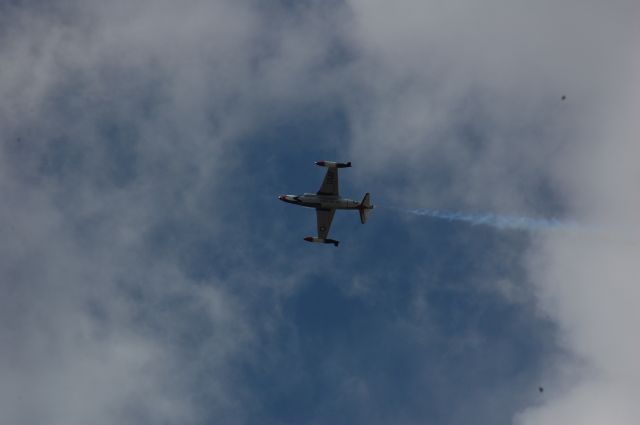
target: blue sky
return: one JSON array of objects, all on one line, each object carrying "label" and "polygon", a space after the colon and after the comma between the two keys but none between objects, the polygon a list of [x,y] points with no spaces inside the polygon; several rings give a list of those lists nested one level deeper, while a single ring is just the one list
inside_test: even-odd
[{"label": "blue sky", "polygon": [[[331,233],[344,242],[338,250],[321,250],[301,243],[302,236],[313,233],[315,226],[313,212],[273,202],[273,195],[253,205],[262,216],[250,225],[252,234],[261,234],[270,222],[286,221],[289,231],[270,237],[277,240],[287,263],[278,265],[286,270],[304,268],[306,276],[298,281],[296,291],[279,300],[281,315],[274,340],[269,341],[267,357],[275,354],[277,361],[248,365],[248,381],[252,387],[269,389],[259,395],[260,407],[253,422],[322,423],[420,422],[427,418],[434,423],[465,421],[508,422],[515,409],[538,398],[537,389],[541,355],[553,351],[552,326],[534,315],[523,282],[523,299],[516,303],[503,298],[489,282],[501,280],[525,281],[517,253],[527,246],[527,235],[424,219],[411,219],[395,211],[376,209],[375,220],[362,227],[353,213],[337,214]],[[275,137],[279,145],[265,154],[250,152],[250,157],[270,157],[277,170],[262,165],[260,158],[246,167],[261,194],[275,187],[285,194],[316,190],[325,172],[306,160],[292,166],[291,150],[303,158],[335,157],[316,147],[316,137],[331,140],[343,127],[342,119],[325,119],[320,110],[318,123],[301,117],[306,132],[314,135],[301,147],[289,148],[283,139],[296,145],[306,138],[299,132],[297,114],[290,115],[291,125],[282,125]],[[363,191],[375,188],[358,188],[349,182],[350,170],[341,170],[341,191],[359,198]],[[509,393],[513,405],[497,413],[489,402],[497,393]],[[452,407],[458,401],[475,405],[474,413],[464,413]],[[267,271],[274,259],[265,257]],[[402,180],[403,170],[392,170]],[[244,187],[239,191],[249,193],[253,188]],[[272,184],[267,176],[277,174]]]},{"label": "blue sky", "polygon": [[[0,424],[317,424],[550,425],[574,419],[582,424],[632,425],[640,417],[633,401],[638,392],[637,345],[628,328],[638,317],[634,306],[637,247],[635,231],[640,203],[630,184],[637,176],[637,128],[631,112],[638,103],[635,49],[634,1],[618,0],[607,6],[574,1],[515,4],[491,0],[480,10],[471,0],[448,6],[434,2],[356,0],[324,2],[187,1],[178,6],[167,1],[68,2],[51,5],[23,1],[0,6],[0,137],[0,230],[3,236],[0,246]],[[317,191],[325,171],[312,163],[322,159],[353,162],[353,168],[340,170],[341,194],[357,200],[370,191],[376,209],[364,227],[354,212],[337,212],[331,231],[341,247],[305,243],[302,238],[316,232],[314,212],[279,202],[279,194]],[[402,207],[578,220],[599,232],[507,230],[403,213]]]}]

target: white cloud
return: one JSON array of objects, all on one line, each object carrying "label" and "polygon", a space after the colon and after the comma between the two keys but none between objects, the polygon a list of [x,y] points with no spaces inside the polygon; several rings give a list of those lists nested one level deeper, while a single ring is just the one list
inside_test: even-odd
[{"label": "white cloud", "polygon": [[[223,215],[214,213],[232,189],[229,178],[238,163],[234,143],[290,98],[324,96],[322,80],[306,91],[306,75],[326,54],[326,40],[313,40],[314,24],[302,29],[295,22],[283,23],[276,31],[250,3],[231,1],[203,2],[73,2],[6,8],[2,20],[0,87],[0,133],[4,142],[0,155],[1,280],[0,323],[0,423],[60,424],[71,423],[197,423],[213,415],[225,423],[243,422],[245,413],[239,406],[248,392],[232,380],[229,363],[251,355],[252,333],[238,285],[246,281],[257,287],[280,279],[280,275],[247,278],[252,262],[238,247],[228,246],[222,254],[245,259],[247,271],[218,270],[201,279],[192,277],[181,262],[190,246],[203,237],[244,245],[249,237],[244,230],[226,228]],[[288,271],[284,286],[297,275]]]},{"label": "white cloud", "polygon": [[[490,2],[348,1],[345,7],[306,6],[288,19],[256,3],[236,1],[140,2],[62,2],[55,6],[7,7],[1,19],[0,68],[0,131],[3,141],[0,159],[1,280],[0,331],[0,423],[170,423],[196,421],[211,413],[231,424],[245,420],[240,404],[248,392],[234,385],[227,366],[234,355],[249,355],[254,336],[241,299],[229,289],[239,280],[265,285],[282,278],[284,293],[294,286],[297,274],[258,277],[238,270],[227,279],[208,278],[204,283],[186,275],[178,254],[199,233],[211,238],[228,236],[223,217],[212,213],[236,166],[239,138],[271,118],[307,102],[331,101],[346,105],[351,139],[344,147],[359,166],[354,172],[390,183],[380,187],[381,196],[410,195],[421,206],[451,206],[539,213],[541,197],[530,192],[548,182],[571,214],[603,226],[619,223],[625,238],[635,240],[639,208],[637,138],[638,82],[629,60],[637,40],[637,1]],[[520,424],[576,422],[621,425],[637,423],[638,349],[630,326],[639,320],[634,305],[637,248],[607,228],[603,233],[540,236],[531,250],[529,268],[542,311],[558,323],[563,346],[575,356],[559,358],[549,369],[578,371],[560,375],[545,392],[555,397],[517,417]],[[177,346],[190,337],[195,322],[209,338],[187,359]],[[353,376],[343,381],[345,390],[364,405],[371,398],[365,380]],[[207,372],[206,394],[193,394],[197,375]],[[508,297],[519,299],[515,283],[495,286]],[[232,240],[243,246],[250,236],[235,228]],[[353,294],[367,294],[370,288],[354,281]],[[230,248],[240,259],[251,261],[242,249]],[[184,302],[173,311],[166,303],[177,300]],[[335,44],[347,44],[345,51],[335,52]],[[406,180],[393,183],[399,169]]]},{"label": "white cloud", "polygon": [[[550,163],[560,160],[557,151],[575,137],[590,103],[609,93],[609,79],[618,74],[611,64],[620,63],[633,47],[632,2],[617,2],[613,5],[594,2],[495,2],[460,2],[450,3],[407,1],[388,3],[377,1],[353,1],[354,40],[363,56],[359,64],[359,81],[368,100],[353,103],[352,112],[354,142],[351,154],[381,168],[408,167],[416,177],[409,189],[413,194],[418,187],[418,196],[447,203],[461,194],[476,207],[510,210],[526,208],[532,201],[525,198],[531,186],[538,186]],[[431,177],[427,171],[442,166],[458,171],[442,184],[444,193],[420,183]],[[561,102],[561,95],[569,95],[566,103]]]},{"label": "white cloud", "polygon": [[[592,223],[593,230],[586,228],[582,234],[554,235],[541,239],[533,252],[531,269],[541,296],[541,306],[560,326],[563,345],[586,363],[589,375],[576,378],[578,382],[566,394],[562,393],[541,407],[524,413],[518,423],[527,424],[549,424],[561,422],[566,418],[586,424],[636,424],[640,419],[640,412],[636,401],[640,395],[640,370],[637,360],[640,355],[640,343],[635,336],[634,325],[640,321],[640,314],[635,301],[640,295],[637,280],[639,269],[637,259],[640,252],[640,237],[639,226],[640,202],[636,188],[640,170],[633,158],[640,154],[638,142],[640,126],[633,116],[640,106],[639,80],[640,66],[624,70],[630,73],[625,78],[611,82],[612,96],[598,106],[599,120],[588,125],[595,130],[582,148],[580,165],[567,174],[557,172],[571,183],[567,195],[574,204],[580,206],[576,211]],[[552,385],[564,385],[561,379],[555,379]]]},{"label": "white cloud", "polygon": [[[382,174],[406,166],[414,177],[400,192],[427,206],[447,204],[538,213],[545,198],[533,194],[546,182],[571,217],[588,222],[583,231],[537,235],[528,256],[529,277],[539,298],[539,309],[559,327],[559,344],[572,355],[558,357],[547,372],[563,371],[550,380],[543,404],[520,414],[515,422],[528,425],[567,423],[627,425],[640,422],[640,413],[636,407],[640,385],[640,346],[632,328],[640,319],[636,306],[640,204],[637,186],[640,175],[637,113],[640,102],[636,45],[640,34],[634,21],[640,12],[637,2],[479,2],[353,1],[356,41],[364,53],[361,68],[369,102],[352,106],[354,133],[353,155],[375,165]],[[442,189],[427,181],[432,166],[449,170],[452,178],[442,181]],[[473,132],[459,133],[461,126],[470,126]]]}]

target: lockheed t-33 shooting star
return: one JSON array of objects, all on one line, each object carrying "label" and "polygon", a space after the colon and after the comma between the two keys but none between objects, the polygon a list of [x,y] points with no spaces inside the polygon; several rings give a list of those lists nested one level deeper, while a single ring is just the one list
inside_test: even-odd
[{"label": "lockheed t-33 shooting star", "polygon": [[351,162],[343,163],[328,161],[316,161],[315,164],[327,168],[326,172],[322,185],[317,193],[305,193],[302,195],[282,195],[278,198],[285,202],[306,207],[315,208],[317,217],[317,227],[318,237],[309,236],[304,238],[305,241],[319,243],[333,243],[337,248],[339,241],[327,238],[334,214],[337,209],[353,210],[359,210],[360,218],[362,224],[366,223],[367,218],[373,207],[370,202],[370,194],[366,193],[361,202],[356,201],[349,199],[340,197],[338,185],[338,168],[344,168],[351,167]]}]

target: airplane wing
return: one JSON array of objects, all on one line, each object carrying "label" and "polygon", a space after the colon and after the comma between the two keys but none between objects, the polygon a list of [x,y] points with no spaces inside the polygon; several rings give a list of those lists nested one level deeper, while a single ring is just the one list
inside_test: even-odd
[{"label": "airplane wing", "polygon": [[338,183],[338,168],[327,168],[326,174],[323,181],[322,185],[320,189],[317,193],[318,195],[339,196]]},{"label": "airplane wing", "polygon": [[335,209],[324,209],[316,208],[317,220],[317,225],[318,237],[322,239],[326,239],[328,235],[331,224],[335,213]]}]

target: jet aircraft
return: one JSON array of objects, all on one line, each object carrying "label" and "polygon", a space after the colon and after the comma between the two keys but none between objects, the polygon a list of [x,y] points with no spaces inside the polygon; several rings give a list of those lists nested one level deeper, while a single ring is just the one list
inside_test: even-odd
[{"label": "jet aircraft", "polygon": [[285,202],[293,204],[316,209],[318,237],[309,236],[304,238],[305,241],[317,243],[332,243],[337,247],[340,241],[327,238],[336,209],[359,210],[360,218],[362,224],[366,223],[368,216],[373,208],[370,202],[370,194],[366,193],[361,202],[341,197],[339,193],[338,182],[338,168],[344,168],[351,167],[351,162],[343,163],[328,161],[316,161],[315,164],[327,168],[326,172],[322,185],[317,193],[305,193],[302,195],[280,195],[279,199]]}]

